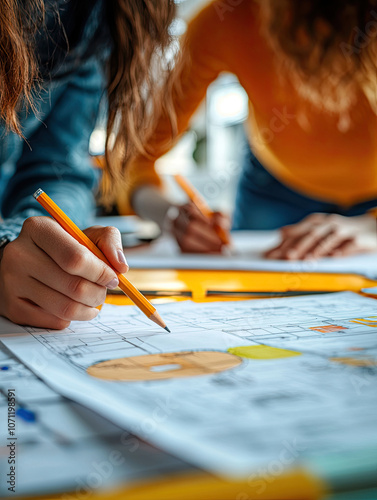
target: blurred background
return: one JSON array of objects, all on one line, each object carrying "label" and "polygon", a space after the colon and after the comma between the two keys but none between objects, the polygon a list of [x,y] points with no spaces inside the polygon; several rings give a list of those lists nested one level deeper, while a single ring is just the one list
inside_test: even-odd
[{"label": "blurred background", "polygon": [[[242,164],[242,157],[245,153],[246,142],[244,130],[244,125],[248,112],[248,99],[245,92],[234,75],[223,73],[208,89],[206,98],[192,119],[190,128],[180,139],[174,148],[156,162],[156,169],[164,179],[169,197],[176,202],[186,202],[186,196],[171,178],[174,173],[181,173],[203,194],[213,209],[231,213],[234,202],[236,187]],[[178,8],[178,15],[171,28],[172,34],[178,38],[185,33],[188,21],[211,0],[176,0]],[[104,130],[100,128],[93,133],[91,143],[91,154],[96,155],[102,154],[104,149]]]}]

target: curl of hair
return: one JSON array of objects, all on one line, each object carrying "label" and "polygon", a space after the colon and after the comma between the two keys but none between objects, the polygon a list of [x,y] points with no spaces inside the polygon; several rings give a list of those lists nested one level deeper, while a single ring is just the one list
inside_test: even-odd
[{"label": "curl of hair", "polygon": [[107,175],[111,182],[104,182],[103,188],[105,201],[115,182],[124,172],[128,161],[136,154],[148,154],[144,147],[149,136],[153,131],[155,120],[162,111],[167,111],[174,131],[175,123],[171,92],[170,63],[166,53],[172,42],[168,29],[175,16],[175,5],[173,0],[164,0],[157,2],[153,0],[108,0],[110,26],[114,44],[109,66],[108,111],[106,154]]},{"label": "curl of hair", "polygon": [[[172,41],[168,29],[175,15],[175,0],[105,0],[105,4],[113,43],[111,56],[108,62],[108,115],[104,192],[104,200],[112,192],[117,180],[121,180],[126,164],[132,156],[139,152],[148,154],[144,149],[144,145],[153,128],[155,118],[163,109],[168,112],[174,129],[174,114],[171,96],[170,64],[165,54]],[[35,33],[43,26],[45,10],[44,0],[0,0],[0,112],[7,128],[22,136],[22,132],[17,113],[22,104],[35,111],[33,103],[34,92],[39,81],[38,70],[38,58],[35,52]]]},{"label": "curl of hair", "polygon": [[43,0],[26,0],[22,2],[11,0],[1,0],[0,5],[0,108],[1,117],[7,128],[22,136],[22,132],[16,110],[23,104],[34,109],[33,105],[32,92],[38,80],[38,69],[34,49],[34,35],[39,26],[43,23],[44,15],[44,5]]},{"label": "curl of hair", "polygon": [[377,0],[260,0],[264,31],[277,56],[282,73],[292,81],[298,93],[310,103],[333,114],[346,115],[354,103],[360,90],[366,95],[374,112],[377,113]]}]

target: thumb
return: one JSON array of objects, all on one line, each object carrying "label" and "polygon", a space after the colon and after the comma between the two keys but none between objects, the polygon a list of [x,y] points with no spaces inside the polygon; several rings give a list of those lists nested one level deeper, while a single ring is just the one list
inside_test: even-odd
[{"label": "thumb", "polygon": [[124,273],[128,271],[129,267],[124,256],[120,232],[117,228],[110,226],[105,227],[99,226],[92,226],[84,231],[84,232],[102,252],[117,272]]}]

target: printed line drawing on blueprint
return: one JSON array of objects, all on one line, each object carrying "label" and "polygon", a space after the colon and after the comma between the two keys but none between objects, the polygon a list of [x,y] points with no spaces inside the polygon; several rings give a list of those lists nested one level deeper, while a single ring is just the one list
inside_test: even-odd
[{"label": "printed line drawing on blueprint", "polygon": [[[18,360],[0,343],[0,420],[5,423],[8,415],[8,391],[11,386],[16,395],[15,420],[17,443],[17,491],[18,495],[39,497],[43,494],[74,491],[79,487],[90,488],[88,480],[101,464],[108,462],[113,453],[117,453],[122,459],[112,470],[112,474],[101,474],[102,485],[114,486],[134,481],[143,476],[148,477],[152,474],[164,474],[182,470],[188,470],[189,466],[162,452],[155,449],[84,407],[66,399],[53,391]],[[6,474],[9,470],[6,428],[4,425],[0,430],[0,498],[9,498],[8,484],[6,482]]]},{"label": "printed line drawing on blueprint", "polygon": [[89,323],[73,322],[70,327],[60,333],[52,330],[42,330],[30,327],[24,327],[35,339],[60,356],[64,357],[66,361],[82,371],[86,371],[86,366],[83,366],[83,360],[90,364],[92,360],[99,361],[105,361],[113,357],[130,356],[136,356],[161,352],[148,343],[148,337],[167,334],[167,332],[153,327],[148,320],[141,316],[136,309],[133,314],[127,316],[127,330],[132,330],[126,332],[124,325],[124,320],[120,320],[112,314],[101,314]]},{"label": "printed line drawing on blueprint", "polygon": [[[20,335],[4,335],[0,338],[11,350],[57,390],[158,446],[199,466],[222,474],[234,476],[247,474],[276,458],[285,442],[296,443],[297,452],[292,464],[324,455],[351,453],[369,447],[377,448],[377,429],[375,423],[377,407],[377,365],[377,330],[356,319],[369,320],[376,314],[376,300],[345,292],[324,295],[231,302],[194,303],[189,301],[163,305],[158,309],[172,330],[170,334],[150,325],[135,307],[104,306],[96,320],[85,324],[74,322],[69,329],[61,332],[50,332],[19,328]],[[224,364],[209,373],[199,368],[195,356],[217,357]],[[143,373],[159,374],[153,377],[135,377],[134,361],[144,364]],[[98,376],[99,366],[118,366],[109,378]],[[189,359],[193,372],[177,377]],[[34,360],[39,356],[49,360],[42,368]],[[130,369],[134,377],[120,376]]]}]

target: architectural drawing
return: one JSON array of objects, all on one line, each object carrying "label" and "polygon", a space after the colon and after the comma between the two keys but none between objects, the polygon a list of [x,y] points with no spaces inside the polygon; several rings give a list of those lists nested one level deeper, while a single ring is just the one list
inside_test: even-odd
[{"label": "architectural drawing", "polygon": [[[295,449],[289,467],[337,454],[353,456],[364,449],[377,449],[376,413],[377,409],[377,330],[359,318],[370,319],[376,314],[376,300],[344,292],[325,295],[229,302],[194,303],[190,301],[161,305],[158,310],[172,329],[170,334],[150,324],[135,307],[105,306],[95,320],[87,323],[73,322],[69,329],[58,332],[18,327],[19,333],[6,334],[9,326],[5,320],[0,321],[1,340],[36,373],[60,393],[88,407],[142,438],[200,467],[231,476],[250,474],[274,462],[287,444]],[[114,381],[98,378],[110,365],[110,374],[116,364],[121,364],[123,372],[129,371],[134,378],[119,377]],[[194,359],[206,356],[213,360],[215,352],[219,362],[218,369],[204,370],[204,362],[194,368]],[[174,376],[184,368],[193,371],[184,377]],[[135,361],[144,364],[142,377]]]}]

